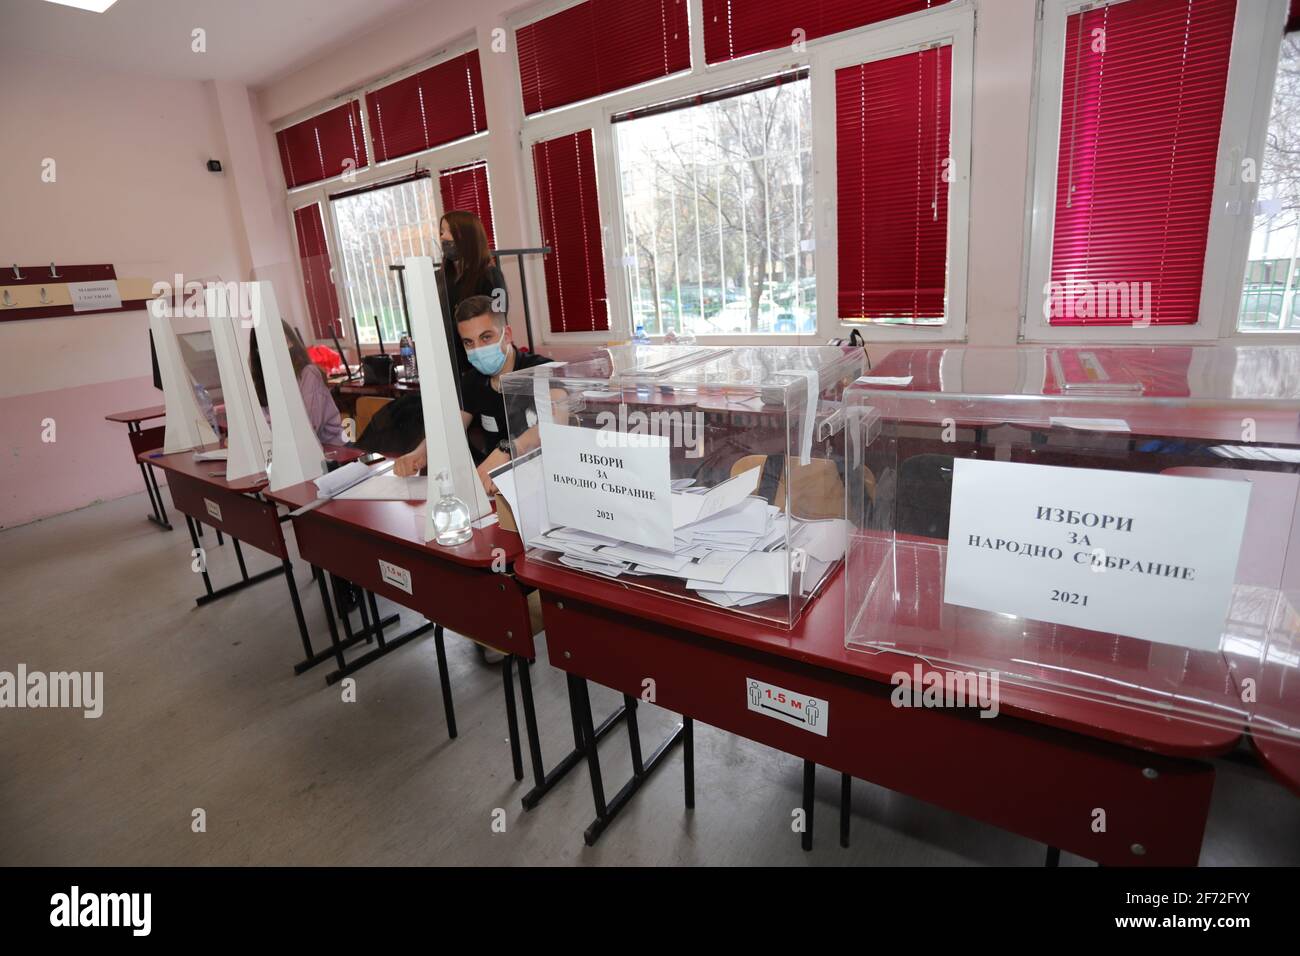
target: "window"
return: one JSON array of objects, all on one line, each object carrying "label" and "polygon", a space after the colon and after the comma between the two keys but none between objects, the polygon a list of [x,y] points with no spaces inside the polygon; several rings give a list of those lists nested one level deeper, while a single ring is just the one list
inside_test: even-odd
[{"label": "window", "polygon": [[652,335],[688,331],[696,334],[815,333],[816,319],[810,86],[806,70],[749,83],[743,87],[690,98],[691,106],[668,105],[616,117],[614,129],[620,166],[624,240],[633,323]]},{"label": "window", "polygon": [[939,6],[948,0],[822,0],[805,4],[782,0],[703,0],[705,58],[710,65],[754,53],[791,46],[798,39],[809,40]]},{"label": "window", "polygon": [[1028,313],[1048,328],[1167,327],[1196,325],[1200,317],[1218,159],[1237,0],[1127,0],[1069,13],[1066,4],[1057,4],[1045,23],[1038,149],[1040,166],[1036,177]]},{"label": "window", "polygon": [[525,113],[530,115],[690,69],[690,46],[686,0],[586,0],[516,30],[519,70]]},{"label": "window", "polygon": [[542,240],[553,251],[544,257],[550,332],[608,331],[609,320],[592,130],[588,129],[533,144],[534,172]]},{"label": "window", "polygon": [[276,135],[286,185],[289,189],[338,176],[348,171],[365,167],[367,163],[359,102],[354,99],[348,102],[279,131]]},{"label": "window", "polygon": [[320,204],[314,203],[295,210],[293,215],[298,248],[302,268],[304,287],[312,329],[318,339],[327,339],[332,333],[345,334],[336,324],[339,317],[338,301]]},{"label": "window", "polygon": [[375,325],[376,316],[382,328],[384,343],[396,342],[407,328],[398,281],[389,267],[409,256],[434,256],[439,246],[438,219],[435,211],[431,178],[426,174],[397,183],[341,193],[331,198],[344,283],[347,314],[356,320],[361,343],[374,344],[378,341]]},{"label": "window", "polygon": [[487,130],[478,50],[474,50],[405,77],[365,95],[373,154],[378,163],[431,148]]},{"label": "window", "polygon": [[836,120],[838,272],[837,304],[840,321],[916,325],[942,325],[946,321],[948,270],[948,183],[951,178],[950,139],[952,49],[947,45],[838,69],[835,74]]},{"label": "window", "polygon": [[487,237],[489,248],[495,248],[494,226],[488,184],[487,163],[477,162],[440,171],[439,181],[443,211],[463,210],[471,212],[478,216],[484,227]]},{"label": "window", "polygon": [[[1300,285],[1295,264],[1300,257],[1300,32],[1288,32],[1282,40],[1259,176],[1257,199],[1250,240],[1250,248],[1237,322],[1238,331],[1300,331]],[[1300,31],[1300,21],[1293,25]]]}]

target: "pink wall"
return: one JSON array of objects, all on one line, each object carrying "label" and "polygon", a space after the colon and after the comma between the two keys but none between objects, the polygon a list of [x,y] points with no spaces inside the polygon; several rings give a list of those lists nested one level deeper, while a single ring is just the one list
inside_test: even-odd
[{"label": "pink wall", "polygon": [[[252,263],[229,177],[206,171],[206,159],[223,157],[224,138],[212,88],[204,83],[111,73],[54,57],[9,50],[0,62],[0,90],[5,91],[5,127],[23,134],[5,137],[0,199],[5,225],[0,238],[0,263],[113,263],[119,276],[245,278]],[[136,491],[142,483],[129,455],[124,426],[104,422],[105,413],[159,403],[162,395],[151,387],[146,314],[141,312],[0,322],[0,528]],[[40,443],[40,420],[55,417],[57,442]],[[56,181],[41,182],[42,160],[55,159]]]},{"label": "pink wall", "polygon": [[[4,455],[0,462],[0,525],[7,527],[72,510],[100,500],[108,500],[143,491],[143,480],[133,460],[125,425],[103,420],[107,412],[140,408],[161,403],[160,393],[153,388],[151,377],[118,380],[0,398],[0,419],[4,424]],[[42,441],[43,421],[49,417],[55,421],[55,442]],[[147,501],[142,498],[141,519],[148,510]]]}]

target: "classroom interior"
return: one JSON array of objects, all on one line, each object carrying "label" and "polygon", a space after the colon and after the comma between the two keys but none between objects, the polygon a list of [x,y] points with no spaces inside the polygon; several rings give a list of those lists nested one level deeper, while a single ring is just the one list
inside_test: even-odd
[{"label": "classroom interior", "polygon": [[1300,863],[1300,265],[1300,0],[418,0],[0,0],[0,87],[7,129],[0,151],[0,861],[7,866],[1294,866]]}]

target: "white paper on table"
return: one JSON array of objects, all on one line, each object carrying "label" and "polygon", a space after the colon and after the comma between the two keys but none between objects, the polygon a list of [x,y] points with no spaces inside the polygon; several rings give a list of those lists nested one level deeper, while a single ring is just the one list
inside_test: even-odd
[{"label": "white paper on table", "polygon": [[899,386],[907,386],[911,384],[913,380],[913,376],[908,375],[904,376],[862,376],[857,379],[855,383],[870,385]]},{"label": "white paper on table", "polygon": [[602,559],[615,559],[665,573],[677,573],[690,566],[693,560],[688,556],[675,554],[628,545],[601,546],[599,554]]},{"label": "white paper on table", "polygon": [[197,462],[214,461],[223,461],[228,459],[228,449],[215,449],[206,451],[194,451],[194,459]]},{"label": "white paper on table", "polygon": [[696,590],[723,590],[734,593],[778,595],[788,595],[790,582],[789,553],[784,551],[774,552],[752,552],[746,555],[722,582],[716,582],[692,579],[687,581],[687,587]]},{"label": "white paper on table", "polygon": [[610,535],[630,543],[667,551],[673,548],[673,516],[670,477],[670,448],[667,436],[622,433],[543,422],[539,426],[542,444],[543,487],[550,519],[581,530]]},{"label": "white paper on table", "polygon": [[1130,429],[1127,421],[1120,419],[1063,417],[1051,416],[1048,424],[1053,427],[1063,427],[1081,430],[1118,432],[1129,433]]},{"label": "white paper on table", "polygon": [[618,564],[608,564],[598,561],[589,561],[567,555],[560,556],[560,563],[573,568],[601,574],[610,577],[619,577],[624,571],[623,567]]},{"label": "white paper on table", "polygon": [[1251,490],[1251,482],[957,458],[955,462],[943,598],[946,603],[1200,650],[1218,650],[1231,600]]},{"label": "white paper on table", "polygon": [[400,477],[386,473],[372,476],[334,496],[342,500],[380,500],[423,501],[427,499],[427,479],[421,476]]},{"label": "white paper on table", "polygon": [[673,527],[677,529],[698,522],[736,506],[752,495],[757,489],[762,471],[761,467],[757,466],[717,485],[702,496],[676,492],[672,497]]},{"label": "white paper on table", "polygon": [[1300,449],[1271,446],[1249,445],[1219,445],[1211,447],[1207,450],[1220,457],[1241,459],[1293,463],[1300,463]]},{"label": "white paper on table", "polygon": [[825,563],[832,563],[839,560],[845,553],[847,545],[848,524],[844,519],[834,518],[821,520],[797,522],[796,527],[791,537],[791,547],[801,550],[809,557]]},{"label": "white paper on table", "polygon": [[679,478],[677,479],[672,479],[670,485],[673,491],[682,491],[696,483],[694,478]]},{"label": "white paper on table", "polygon": [[729,551],[719,551],[715,550],[706,557],[693,562],[689,567],[689,580],[720,583],[724,581],[741,561],[745,559],[746,552]]},{"label": "white paper on table", "polygon": [[371,477],[371,468],[359,461],[353,461],[333,471],[320,476],[314,481],[319,497],[335,497],[347,489]]}]

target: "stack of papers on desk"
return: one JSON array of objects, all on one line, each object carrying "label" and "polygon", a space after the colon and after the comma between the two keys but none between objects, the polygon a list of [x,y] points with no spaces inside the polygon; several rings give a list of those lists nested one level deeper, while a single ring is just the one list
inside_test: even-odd
[{"label": "stack of papers on desk", "polygon": [[[529,540],[530,546],[560,553],[560,564],[612,578],[650,576],[677,578],[703,598],[724,607],[742,607],[788,596],[792,580],[806,594],[845,552],[848,525],[841,519],[791,522],[779,508],[754,495],[762,472],[757,468],[708,489],[691,487],[691,479],[674,481],[673,505],[675,548],[671,551],[654,549],[569,527],[553,527]],[[801,553],[793,556],[786,546],[796,548]]]},{"label": "stack of papers on desk", "polygon": [[427,499],[428,478],[416,475],[403,478],[389,473],[384,473],[369,477],[361,482],[346,489],[334,497],[343,500],[382,500],[423,501]]}]

